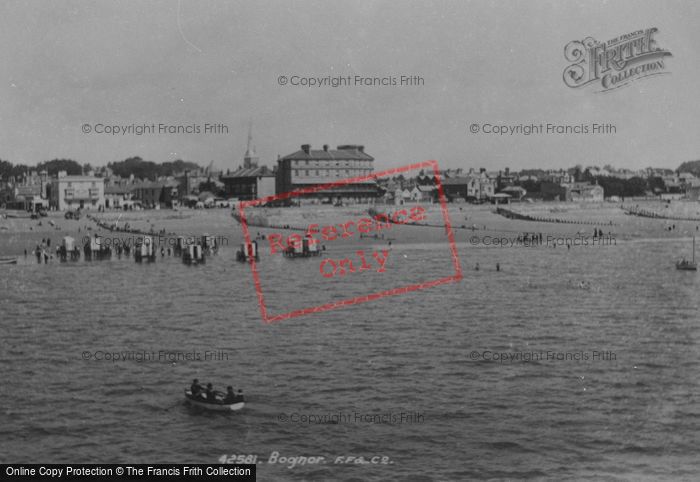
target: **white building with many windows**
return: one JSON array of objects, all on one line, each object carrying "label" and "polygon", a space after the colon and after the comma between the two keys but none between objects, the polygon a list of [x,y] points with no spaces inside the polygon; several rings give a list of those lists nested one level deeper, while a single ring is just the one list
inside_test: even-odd
[{"label": "white building with many windows", "polygon": [[[301,145],[301,150],[286,156],[278,160],[278,168],[276,174],[276,193],[280,194],[303,188],[332,183],[346,179],[366,176],[372,174],[374,170],[373,166],[374,158],[364,152],[364,146],[358,145],[342,145],[334,150],[325,145],[322,150],[313,150],[309,144]],[[359,182],[338,186],[306,196],[330,201],[339,200],[355,202],[365,202],[375,199],[378,194],[376,182],[373,178]]]},{"label": "white building with many windows", "polygon": [[97,210],[105,205],[104,179],[90,176],[68,176],[62,170],[55,179],[52,179],[48,187],[49,204],[51,208],[61,211],[78,209],[91,210]]}]

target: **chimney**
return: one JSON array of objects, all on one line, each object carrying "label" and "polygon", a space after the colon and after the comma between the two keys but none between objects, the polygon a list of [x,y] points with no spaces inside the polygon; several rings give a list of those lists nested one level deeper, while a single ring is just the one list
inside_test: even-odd
[{"label": "chimney", "polygon": [[480,168],[480,173],[485,173],[486,171],[486,169],[484,168]]},{"label": "chimney", "polygon": [[305,144],[301,146],[301,149],[307,154],[309,154],[310,150],[310,144]]},{"label": "chimney", "polygon": [[506,167],[505,170],[505,174],[507,177],[510,173],[510,171],[509,167]]},{"label": "chimney", "polygon": [[358,145],[358,150],[363,153],[364,153],[364,147],[365,146],[361,145],[359,147]]},{"label": "chimney", "polygon": [[328,144],[324,144],[323,147],[323,149],[326,153],[328,150],[329,146]]}]

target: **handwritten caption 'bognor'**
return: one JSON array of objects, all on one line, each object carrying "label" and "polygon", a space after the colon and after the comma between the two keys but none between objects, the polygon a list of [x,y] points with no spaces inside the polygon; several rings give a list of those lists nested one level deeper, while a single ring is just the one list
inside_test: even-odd
[{"label": "handwritten caption 'bognor'", "polygon": [[323,465],[327,464],[340,465],[391,465],[395,462],[387,456],[382,455],[366,456],[342,455],[331,458],[324,456],[281,455],[278,451],[273,451],[266,459],[260,458],[255,454],[250,454],[234,455],[225,454],[218,458],[218,462],[224,464],[260,464],[265,463],[270,465],[275,464],[283,465],[290,469],[301,466],[310,465]]},{"label": "handwritten caption 'bognor'", "polygon": [[[283,253],[291,249],[301,249],[306,240],[307,246],[317,246],[323,241],[330,242],[340,239],[347,239],[359,234],[377,233],[389,229],[394,225],[400,225],[418,222],[426,219],[425,210],[422,206],[418,205],[407,209],[401,209],[391,214],[380,213],[375,215],[332,225],[327,225],[322,227],[318,224],[310,224],[303,236],[297,233],[287,236],[277,233],[267,235],[271,255]],[[325,258],[320,262],[319,271],[324,278],[332,278],[338,276],[344,276],[349,273],[357,273],[373,269],[376,262],[376,273],[385,273],[390,250],[386,249],[374,250],[369,257],[364,250],[358,250],[356,264],[350,257],[338,259]]]}]

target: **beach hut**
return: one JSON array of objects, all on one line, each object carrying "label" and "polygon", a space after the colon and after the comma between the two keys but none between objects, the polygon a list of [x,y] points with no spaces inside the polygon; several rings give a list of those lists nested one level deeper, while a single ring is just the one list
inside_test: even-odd
[{"label": "beach hut", "polygon": [[187,243],[185,237],[181,236],[177,236],[176,243],[174,249],[174,254],[177,256],[181,256],[185,249],[186,249]]},{"label": "beach hut", "polygon": [[111,258],[111,248],[105,244],[103,239],[100,235],[96,234],[85,243],[84,248],[85,259],[88,261],[93,260],[102,260]]},{"label": "beach hut", "polygon": [[182,259],[184,264],[205,264],[205,258],[202,246],[198,244],[189,244],[183,254]]},{"label": "beach hut", "polygon": [[319,244],[317,243],[311,243],[309,239],[304,239],[303,242],[303,250],[306,255],[311,256],[316,256],[320,255],[321,251],[319,249]]},{"label": "beach hut", "polygon": [[75,239],[69,236],[65,236],[62,240],[62,244],[60,245],[58,250],[60,262],[65,262],[69,260],[74,261],[80,259],[80,252],[75,242]]},{"label": "beach hut", "polygon": [[207,254],[215,254],[218,249],[215,237],[206,233],[202,236],[201,243],[204,250]]},{"label": "beach hut", "polygon": [[246,243],[242,243],[239,250],[236,252],[237,260],[243,262],[252,259],[259,260],[258,245],[257,241],[253,241],[246,245]]},{"label": "beach hut", "polygon": [[156,258],[154,242],[153,238],[150,236],[144,236],[144,237],[137,239],[135,245],[135,258],[136,262],[141,262],[146,261],[153,262]]}]

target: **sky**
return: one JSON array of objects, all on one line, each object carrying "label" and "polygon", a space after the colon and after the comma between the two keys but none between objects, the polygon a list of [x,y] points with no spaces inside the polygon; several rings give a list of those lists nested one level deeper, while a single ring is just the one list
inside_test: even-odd
[{"label": "sky", "polygon": [[[578,164],[638,168],[650,166],[676,168],[684,161],[700,159],[698,92],[700,31],[700,1],[565,1],[296,0],[274,1],[92,1],[12,0],[0,4],[0,159],[32,165],[54,158],[68,158],[98,166],[134,156],[157,162],[182,159],[227,170],[242,164],[250,122],[259,162],[269,165],[307,143],[319,149],[324,145],[361,144],[375,159],[375,170],[435,159],[442,168],[563,168]],[[565,44],[588,37],[603,41],[654,26],[657,45],[672,52],[665,60],[667,74],[639,80],[626,87],[598,94],[591,88],[572,89],[563,83]],[[472,125],[558,124],[567,125],[613,124],[614,134],[495,135],[469,132]],[[424,85],[316,87],[280,85],[279,78],[330,76],[377,77],[421,76]],[[96,134],[96,125],[137,125],[200,126],[206,123],[226,125],[228,134]]]}]

